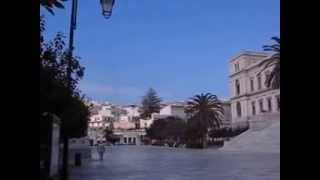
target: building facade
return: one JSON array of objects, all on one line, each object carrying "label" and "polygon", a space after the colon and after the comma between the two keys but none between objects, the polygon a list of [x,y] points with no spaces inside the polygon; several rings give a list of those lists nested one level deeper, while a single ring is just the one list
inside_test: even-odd
[{"label": "building facade", "polygon": [[270,59],[271,55],[266,53],[252,52],[245,51],[241,53],[230,61],[229,65],[230,77],[229,75],[230,80],[229,83],[231,91],[231,96],[230,100],[231,104],[231,115],[232,123],[239,123],[248,121],[250,122],[250,126],[254,126],[256,122],[260,122],[267,121],[276,120],[280,118],[280,89],[271,89],[266,87],[265,81],[270,74],[272,67],[265,69],[262,73],[263,64]]},{"label": "building facade", "polygon": [[184,110],[186,106],[186,103],[180,102],[175,102],[173,103],[169,103],[165,106],[162,108],[161,109],[159,115],[162,116],[173,116],[178,117],[185,120],[187,117],[186,112],[185,114]]},{"label": "building facade", "polygon": [[142,144],[142,140],[146,133],[145,129],[132,129],[130,130],[118,129],[114,131],[114,134],[120,137],[120,139],[119,144],[126,145],[140,145]]},{"label": "building facade", "polygon": [[221,100],[223,109],[224,111],[224,115],[222,121],[222,125],[225,127],[229,127],[231,124],[231,104],[229,100],[228,101],[226,100]]}]

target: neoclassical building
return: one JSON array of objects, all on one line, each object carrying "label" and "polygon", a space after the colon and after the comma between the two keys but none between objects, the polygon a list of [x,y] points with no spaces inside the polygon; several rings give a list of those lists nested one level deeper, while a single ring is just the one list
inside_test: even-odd
[{"label": "neoclassical building", "polygon": [[229,83],[231,91],[231,115],[232,123],[239,123],[249,121],[251,126],[255,126],[256,122],[270,121],[280,119],[280,89],[270,89],[265,86],[265,80],[269,75],[271,71],[272,67],[268,68],[261,72],[263,66],[262,64],[270,58],[271,54],[264,53],[258,52],[253,52],[245,51],[230,60],[229,66],[229,70],[230,74],[229,79]]}]

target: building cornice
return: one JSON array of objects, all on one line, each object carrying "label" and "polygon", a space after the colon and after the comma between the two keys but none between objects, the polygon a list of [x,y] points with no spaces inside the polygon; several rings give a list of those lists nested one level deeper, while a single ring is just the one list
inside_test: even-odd
[{"label": "building cornice", "polygon": [[248,67],[249,68],[243,69],[228,76],[231,78],[243,72],[247,72],[254,68],[255,68],[262,65],[264,63],[269,60],[271,60],[272,55],[269,56],[263,59],[259,62],[253,65]]},{"label": "building cornice", "polygon": [[234,100],[239,99],[243,97],[247,97],[256,95],[265,93],[266,92],[271,91],[275,91],[280,89],[274,89],[266,88],[268,89],[264,89],[257,91],[249,93],[246,93],[238,96],[232,97],[231,96],[230,100]]},{"label": "building cornice", "polygon": [[237,55],[231,58],[230,62],[233,62],[234,61],[241,56],[245,55],[258,56],[266,56],[266,57],[270,55],[269,53],[260,52],[248,51],[243,51],[241,52]]}]

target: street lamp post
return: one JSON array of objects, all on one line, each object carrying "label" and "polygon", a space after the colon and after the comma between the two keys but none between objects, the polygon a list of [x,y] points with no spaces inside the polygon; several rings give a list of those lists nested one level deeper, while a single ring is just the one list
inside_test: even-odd
[{"label": "street lamp post", "polygon": [[[67,78],[68,87],[69,91],[71,97],[72,95],[72,76],[71,78],[72,70],[72,66],[73,54],[74,44],[73,46],[74,40],[74,30],[76,29],[77,15],[78,0],[72,0],[71,18],[69,36],[69,42],[68,57]],[[64,133],[64,137],[63,144],[64,142],[63,155],[63,165],[62,180],[68,180],[68,158],[69,142],[69,138],[66,132]],[[102,9],[102,14],[107,20],[112,14],[112,10],[115,0],[100,0],[100,2]]]}]

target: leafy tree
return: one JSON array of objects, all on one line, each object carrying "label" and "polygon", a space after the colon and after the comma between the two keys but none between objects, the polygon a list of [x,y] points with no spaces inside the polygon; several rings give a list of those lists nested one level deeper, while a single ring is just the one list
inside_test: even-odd
[{"label": "leafy tree", "polygon": [[141,118],[151,118],[152,113],[159,113],[161,108],[160,104],[162,100],[157,95],[156,91],[154,89],[150,88],[147,92],[145,96],[143,97],[142,102],[142,106],[140,110],[141,114]]},{"label": "leafy tree", "polygon": [[180,118],[178,117],[171,116],[164,119],[167,121],[166,131],[166,135],[167,139],[173,140],[175,142],[179,143],[184,140],[184,137],[186,129],[186,122]]},{"label": "leafy tree", "polygon": [[167,125],[167,123],[165,119],[158,119],[157,121],[156,119],[146,131],[148,137],[152,139],[156,139],[161,141],[165,139],[166,137],[166,132],[165,132]]},{"label": "leafy tree", "polygon": [[77,88],[78,82],[84,75],[84,67],[80,66],[78,57],[72,58],[72,72],[71,87],[68,87],[68,80],[66,76],[67,64],[67,50],[63,49],[65,44],[63,40],[64,37],[62,33],[57,33],[56,37],[52,41],[46,42],[44,40],[43,33],[45,29],[43,16],[41,16],[40,21],[40,93],[40,117],[43,112],[50,112],[55,114],[62,119],[62,136],[79,137],[85,134],[89,114],[89,110],[84,101],[84,97]]},{"label": "leafy tree", "polygon": [[[69,138],[80,137],[85,135],[87,131],[87,123],[90,115],[89,108],[84,101],[84,97],[78,88],[78,81],[84,76],[84,68],[79,63],[79,57],[71,57],[71,77],[70,86],[68,86],[67,70],[68,64],[68,52],[65,48],[64,37],[62,33],[58,33],[52,41],[46,42],[43,35],[45,28],[44,16],[40,16],[40,59],[39,63],[40,67],[40,128],[42,127],[46,120],[43,116],[43,112],[49,112],[58,116],[61,120],[61,137],[64,143],[64,160],[68,159],[68,142]],[[67,174],[67,163],[64,161],[64,174]]]},{"label": "leafy tree", "polygon": [[189,115],[190,119],[188,120],[187,137],[189,140],[193,141],[195,140],[201,143],[202,149],[207,147],[208,132],[212,129],[216,129],[220,127],[222,123],[222,120],[224,112],[221,102],[218,100],[217,96],[210,93],[203,94],[196,95],[190,99],[187,104],[185,111]]},{"label": "leafy tree", "polygon": [[159,119],[154,121],[151,125],[146,131],[149,138],[158,140],[162,142],[166,141],[171,143],[172,146],[175,143],[181,143],[184,139],[185,132],[186,126],[186,122],[178,117],[170,116],[165,118]]},{"label": "leafy tree", "polygon": [[275,42],[275,44],[271,45],[267,45],[263,46],[263,49],[266,51],[270,51],[274,52],[270,59],[268,59],[265,63],[261,64],[263,65],[263,70],[262,68],[261,72],[270,67],[273,67],[271,72],[269,76],[267,76],[267,78],[265,82],[266,86],[273,89],[277,89],[280,88],[280,38],[278,37],[272,37],[272,41],[273,39]]}]

